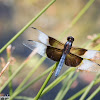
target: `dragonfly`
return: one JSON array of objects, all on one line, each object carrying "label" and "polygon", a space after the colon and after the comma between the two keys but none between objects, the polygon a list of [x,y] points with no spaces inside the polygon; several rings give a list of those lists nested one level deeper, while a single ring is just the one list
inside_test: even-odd
[{"label": "dragonfly", "polygon": [[59,61],[59,63],[56,70],[55,75],[56,78],[59,75],[64,63],[66,63],[64,64],[71,67],[75,67],[79,70],[83,71],[96,72],[100,72],[100,51],[94,50],[89,50],[82,48],[73,47],[72,45],[74,41],[74,38],[72,36],[68,36],[67,38],[67,42],[65,44],[52,37],[49,36],[44,33],[36,28],[32,27],[34,29],[38,32],[37,38],[39,42],[31,40],[24,41],[23,44],[24,45],[32,50],[34,50],[34,48],[38,48],[37,53],[41,55],[41,56],[45,56],[46,53],[46,57],[50,58],[50,59],[55,61]]}]

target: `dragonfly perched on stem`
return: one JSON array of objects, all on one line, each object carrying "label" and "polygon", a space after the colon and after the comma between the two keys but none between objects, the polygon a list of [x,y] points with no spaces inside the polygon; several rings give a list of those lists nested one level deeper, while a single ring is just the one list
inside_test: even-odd
[{"label": "dragonfly perched on stem", "polygon": [[59,61],[59,63],[55,73],[55,77],[57,77],[59,75],[60,71],[61,70],[64,63],[68,66],[75,67],[79,70],[87,71],[96,72],[100,71],[100,51],[93,50],[89,50],[82,48],[72,47],[72,42],[73,44],[74,38],[71,36],[67,37],[67,42],[65,44],[55,39],[54,38],[47,35],[41,31],[33,27],[32,28],[38,31],[38,37],[37,37],[40,42],[38,42],[31,40],[24,41],[23,44],[24,45],[32,50],[34,50],[34,48],[38,48],[37,53],[43,56],[46,54],[48,58],[49,58],[55,61]]}]

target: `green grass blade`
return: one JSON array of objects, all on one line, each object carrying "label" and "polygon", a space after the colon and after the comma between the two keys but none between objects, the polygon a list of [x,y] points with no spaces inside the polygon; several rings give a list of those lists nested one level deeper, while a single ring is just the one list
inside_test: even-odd
[{"label": "green grass blade", "polygon": [[16,98],[15,97],[22,92],[35,83],[44,76],[56,65],[54,65],[41,74],[35,79],[22,88],[20,88],[14,92],[12,96],[11,95],[10,99]]},{"label": "green grass blade", "polygon": [[20,67],[19,65],[19,68],[13,73],[11,77],[9,77],[9,78],[0,89],[0,94],[3,90],[12,79],[17,75],[26,64],[27,63],[22,63]]},{"label": "green grass blade", "polygon": [[[11,46],[10,44],[6,50],[7,54],[7,60],[8,62],[11,61],[11,57],[12,59],[11,54]],[[9,87],[9,95],[11,96],[13,93],[13,88],[12,81],[10,81],[8,85]],[[8,72],[10,78],[12,75],[12,67],[10,63],[9,68]]]},{"label": "green grass blade", "polygon": [[31,57],[35,54],[34,50],[26,59],[18,68],[11,76],[10,78],[9,76],[9,78],[0,89],[0,94],[3,90],[13,78],[17,75],[18,75],[18,74],[24,67],[29,61]]},{"label": "green grass blade", "polygon": [[62,87],[56,97],[55,100],[59,100],[59,99],[61,96],[63,92],[68,84],[69,81],[72,77],[74,73],[75,72],[71,72],[68,76],[64,81],[64,85]]},{"label": "green grass blade", "polygon": [[72,21],[69,26],[62,34],[63,35],[58,38],[61,39],[65,37],[65,34],[69,32],[69,31],[73,26],[73,25],[77,24],[76,23],[82,16],[89,8],[93,3],[95,0],[89,0],[89,1],[84,7],[78,14]]},{"label": "green grass blade", "polygon": [[14,99],[21,100],[32,100],[34,99],[29,97],[23,96],[18,96]]},{"label": "green grass blade", "polygon": [[100,86],[86,99],[88,100],[92,100],[94,98],[92,97],[96,97],[95,96],[99,91],[100,93]]},{"label": "green grass blade", "polygon": [[86,90],[83,94],[79,100],[84,100],[87,95],[92,87],[94,86],[95,81],[99,78],[100,74],[97,74],[95,78],[88,86]]},{"label": "green grass blade", "polygon": [[62,94],[60,98],[60,100],[63,100],[64,96],[66,95],[72,84],[76,79],[78,77],[79,73],[77,73],[69,82]]},{"label": "green grass blade", "polygon": [[56,67],[55,65],[52,70],[49,74],[42,86],[38,93],[34,99],[34,100],[38,100],[40,97],[42,93],[48,82],[52,76],[55,70],[58,65],[58,63],[56,63]]},{"label": "green grass blade", "polygon": [[23,86],[29,79],[37,69],[43,62],[45,59],[45,57],[42,57],[35,67],[32,67],[34,68],[30,71],[32,72],[29,72],[29,73],[21,83],[17,88],[15,91],[15,92]]},{"label": "green grass blade", "polygon": [[88,9],[93,3],[95,0],[89,0],[89,1],[85,6],[80,12],[74,19],[71,24],[72,27],[80,18]]},{"label": "green grass blade", "polygon": [[[75,99],[83,93],[85,92],[89,85],[87,86],[75,94],[66,100],[74,100]],[[95,85],[99,83],[100,83],[100,79],[99,79],[95,81],[94,85]]]},{"label": "green grass blade", "polygon": [[42,96],[52,89],[54,87],[60,82],[67,77],[70,73],[70,72],[75,71],[75,68],[70,68],[66,71],[54,81],[49,85],[45,88],[41,95]]},{"label": "green grass blade", "polygon": [[47,10],[56,0],[53,0],[43,8],[36,16],[23,27],[12,39],[3,46],[0,50],[0,54],[14,41],[27,29],[30,25],[34,22]]}]

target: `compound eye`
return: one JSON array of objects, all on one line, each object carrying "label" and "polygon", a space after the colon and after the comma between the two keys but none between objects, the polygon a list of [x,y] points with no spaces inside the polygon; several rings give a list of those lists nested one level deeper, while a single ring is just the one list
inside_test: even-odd
[{"label": "compound eye", "polygon": [[74,41],[74,38],[71,36],[70,36],[66,39],[69,41]]}]

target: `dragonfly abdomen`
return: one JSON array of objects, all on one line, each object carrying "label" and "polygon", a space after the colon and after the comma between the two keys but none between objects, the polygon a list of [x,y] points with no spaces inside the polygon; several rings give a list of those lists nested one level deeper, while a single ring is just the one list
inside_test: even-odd
[{"label": "dragonfly abdomen", "polygon": [[66,56],[66,54],[63,54],[60,60],[57,68],[55,73],[55,77],[57,77],[59,75],[60,71],[61,70],[65,60]]}]

